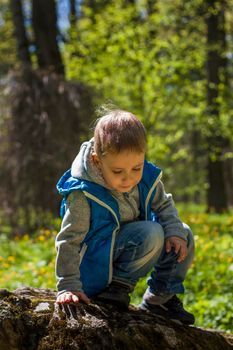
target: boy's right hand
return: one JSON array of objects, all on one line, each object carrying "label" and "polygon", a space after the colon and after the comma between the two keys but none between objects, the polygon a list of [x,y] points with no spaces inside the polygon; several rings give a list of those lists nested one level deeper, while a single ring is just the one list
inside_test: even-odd
[{"label": "boy's right hand", "polygon": [[87,304],[90,304],[91,302],[91,301],[86,295],[84,292],[64,292],[57,297],[56,302],[56,303],[61,304],[74,303],[78,303],[81,301],[82,301]]}]

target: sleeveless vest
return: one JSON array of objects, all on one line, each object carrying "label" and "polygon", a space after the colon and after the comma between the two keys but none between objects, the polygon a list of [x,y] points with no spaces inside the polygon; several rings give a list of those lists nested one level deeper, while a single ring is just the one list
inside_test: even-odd
[{"label": "sleeveless vest", "polygon": [[[90,206],[90,212],[91,218],[89,231],[86,235],[81,244],[80,253],[80,278],[82,282],[84,292],[90,297],[99,293],[112,281],[113,265],[113,253],[115,238],[120,228],[120,216],[117,202],[106,188],[93,182],[76,178],[71,176],[71,171],[67,170],[56,185],[59,192],[63,197],[61,205],[61,216],[65,215],[66,207],[66,200],[69,194],[74,191],[82,191],[86,197]],[[161,176],[161,170],[150,162],[145,160],[142,178],[138,185],[140,204],[140,220],[149,220],[156,221],[156,215],[151,210],[151,204],[156,190],[156,186]]]}]

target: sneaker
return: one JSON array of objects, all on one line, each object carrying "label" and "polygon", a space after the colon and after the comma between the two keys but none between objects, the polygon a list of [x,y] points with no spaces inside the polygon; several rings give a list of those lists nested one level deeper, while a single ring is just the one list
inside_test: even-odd
[{"label": "sneaker", "polygon": [[112,282],[109,286],[105,288],[102,292],[92,299],[95,301],[100,301],[105,303],[114,305],[122,309],[128,309],[128,308],[130,301],[129,293],[131,288],[126,285],[116,282]]},{"label": "sneaker", "polygon": [[191,325],[194,324],[195,320],[194,315],[185,310],[181,301],[181,300],[175,295],[165,303],[164,303],[160,305],[149,304],[144,299],[142,303],[139,307],[141,310],[148,311],[156,315],[171,319],[171,320],[180,322],[187,325]]}]

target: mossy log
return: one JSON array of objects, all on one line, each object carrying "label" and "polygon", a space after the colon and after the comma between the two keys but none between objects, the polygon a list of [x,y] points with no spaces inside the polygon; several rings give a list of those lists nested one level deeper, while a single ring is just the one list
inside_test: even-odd
[{"label": "mossy log", "polygon": [[122,312],[113,306],[100,304],[78,304],[76,317],[67,317],[54,302],[56,293],[49,289],[41,289],[22,287],[11,293],[4,289],[0,290],[0,350],[100,350],[128,350],[141,349],[146,350],[169,349],[224,350],[233,349],[233,337],[219,332],[181,325],[136,309],[132,307],[127,311]]}]

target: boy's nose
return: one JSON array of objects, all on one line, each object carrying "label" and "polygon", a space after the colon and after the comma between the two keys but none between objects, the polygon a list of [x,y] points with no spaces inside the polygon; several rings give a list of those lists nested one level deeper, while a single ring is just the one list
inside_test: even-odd
[{"label": "boy's nose", "polygon": [[124,186],[128,185],[129,186],[132,184],[133,180],[133,176],[130,174],[125,174],[122,179],[122,182]]},{"label": "boy's nose", "polygon": [[124,183],[128,181],[130,181],[131,177],[130,174],[124,174],[123,178],[122,179],[122,180]]}]

